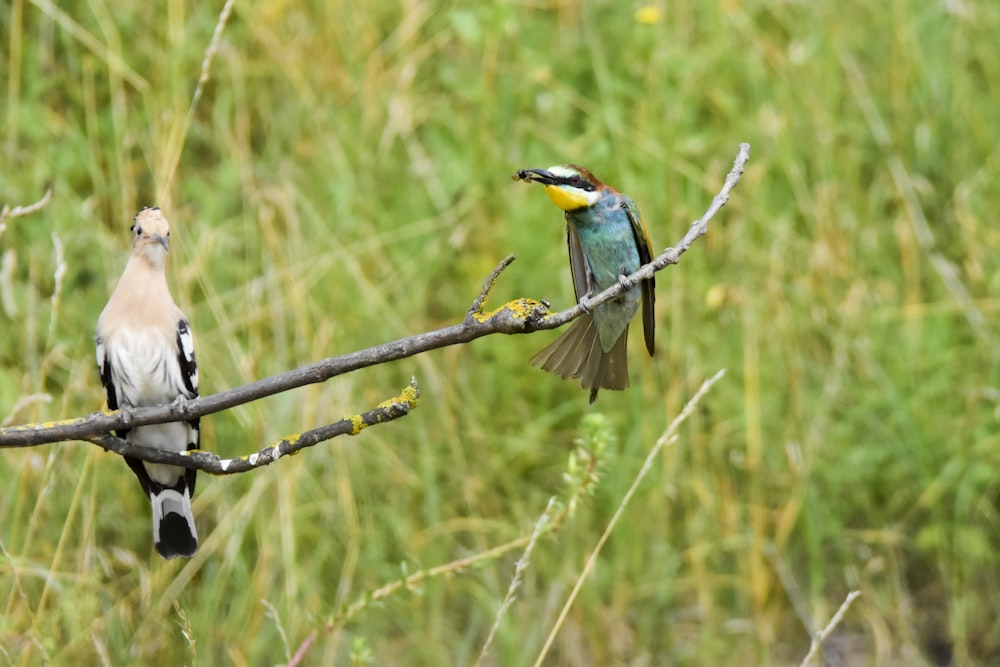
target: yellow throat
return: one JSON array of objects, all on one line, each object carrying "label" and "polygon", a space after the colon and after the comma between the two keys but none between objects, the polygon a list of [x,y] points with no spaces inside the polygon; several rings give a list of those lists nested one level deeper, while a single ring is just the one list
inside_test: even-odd
[{"label": "yellow throat", "polygon": [[550,198],[557,206],[565,211],[570,211],[587,207],[593,204],[587,194],[592,194],[576,188],[570,188],[566,186],[550,185],[545,185],[546,192]]}]

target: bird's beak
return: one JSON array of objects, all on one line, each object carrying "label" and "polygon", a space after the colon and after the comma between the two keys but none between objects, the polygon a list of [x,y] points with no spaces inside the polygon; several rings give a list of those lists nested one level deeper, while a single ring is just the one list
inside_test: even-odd
[{"label": "bird's beak", "polygon": [[168,242],[166,238],[162,235],[157,233],[153,235],[152,240],[160,244],[166,252],[169,252]]},{"label": "bird's beak", "polygon": [[532,169],[520,169],[514,174],[513,179],[518,180],[531,181],[541,183],[545,185],[558,185],[559,181],[548,171],[544,169],[530,168]]}]

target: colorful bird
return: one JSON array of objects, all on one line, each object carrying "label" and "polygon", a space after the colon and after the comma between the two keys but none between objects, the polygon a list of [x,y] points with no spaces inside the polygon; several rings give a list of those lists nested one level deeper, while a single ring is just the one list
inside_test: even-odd
[{"label": "colorful bird", "polygon": [[[563,210],[567,224],[567,242],[576,297],[585,307],[587,298],[608,288],[652,260],[651,241],[636,206],[630,198],[598,180],[587,169],[574,165],[562,165],[544,169],[521,169],[514,174],[515,179],[541,183],[552,201]],[[532,358],[531,363],[567,379],[578,379],[583,389],[590,389],[590,402],[595,401],[599,388],[624,390],[629,384],[627,366],[627,334],[630,321],[642,302],[645,345],[650,355],[654,353],[654,281],[651,277],[575,321],[568,331]]]},{"label": "colorful bird", "polygon": [[[134,217],[132,253],[118,284],[99,318],[96,333],[97,361],[109,408],[127,412],[129,408],[181,402],[198,397],[198,376],[192,336],[186,319],[172,299],[165,276],[165,262],[168,249],[169,225],[159,208],[144,208]],[[196,479],[195,469],[145,462],[131,457],[124,458],[139,480],[152,505],[153,537],[156,550],[164,558],[195,555],[198,541],[191,505]],[[177,452],[200,448],[199,422],[197,418],[190,421],[140,426],[117,431],[117,435],[137,445]]]}]

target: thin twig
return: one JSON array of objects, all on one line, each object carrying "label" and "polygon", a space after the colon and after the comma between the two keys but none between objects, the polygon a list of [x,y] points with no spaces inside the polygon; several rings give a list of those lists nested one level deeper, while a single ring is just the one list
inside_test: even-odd
[{"label": "thin twig", "polygon": [[50,202],[52,195],[52,188],[49,187],[41,199],[34,203],[29,205],[17,206],[12,208],[6,204],[0,211],[0,224],[10,219],[26,216],[36,212],[42,209]]},{"label": "thin twig", "polygon": [[850,592],[830,621],[820,632],[813,635],[811,645],[809,651],[800,665],[804,666],[810,664],[817,656],[823,643],[840,623],[849,608],[857,598],[861,596],[861,590],[855,590]]},{"label": "thin twig", "polygon": [[217,20],[212,36],[203,56],[200,75],[186,115],[179,126],[175,128],[180,138],[178,142],[171,142],[164,154],[163,181],[159,186],[158,198],[162,198],[170,191],[189,130],[193,120],[195,111],[209,80],[211,65],[218,50],[222,35],[230,17],[235,0],[226,0]]},{"label": "thin twig", "polygon": [[268,465],[283,456],[297,453],[304,449],[341,435],[357,435],[367,427],[391,421],[405,416],[419,404],[419,391],[415,378],[410,385],[399,395],[383,402],[374,408],[361,414],[343,417],[336,422],[301,433],[289,435],[254,453],[234,458],[221,458],[215,454],[200,449],[177,453],[137,445],[118,437],[107,434],[89,436],[84,439],[109,451],[150,462],[176,465],[220,475],[241,473]]},{"label": "thin twig", "polygon": [[774,544],[769,542],[764,547],[764,554],[770,561],[786,594],[790,601],[793,609],[810,637],[814,636],[816,631],[806,599],[788,566],[781,558]]},{"label": "thin twig", "polygon": [[531,537],[521,557],[516,563],[514,573],[506,594],[498,609],[494,622],[482,647],[476,665],[481,665],[488,654],[491,645],[500,626],[502,618],[515,599],[516,593],[521,584],[523,572],[527,569],[533,549],[551,521],[551,515],[556,505],[556,497],[551,497],[544,512],[536,522]]},{"label": "thin twig", "polygon": [[284,667],[298,667],[313,644],[317,637],[317,633],[313,630],[299,646],[289,662]]},{"label": "thin twig", "polygon": [[468,316],[474,317],[481,314],[487,297],[502,272],[516,260],[514,254],[509,254],[494,268],[486,279],[480,292],[474,300],[468,311]]},{"label": "thin twig", "polygon": [[404,578],[389,583],[373,591],[365,593],[353,602],[345,606],[325,624],[324,631],[328,632],[337,627],[341,627],[373,603],[383,600],[403,590],[418,590],[424,582],[443,576],[453,576],[482,567],[485,563],[495,561],[510,552],[522,548],[526,550],[519,562],[524,562],[530,551],[530,546],[544,536],[558,533],[564,521],[572,515],[579,499],[591,495],[600,478],[594,473],[599,463],[596,453],[587,451],[581,453],[584,459],[582,463],[586,472],[572,478],[568,499],[563,502],[549,502],[543,515],[536,523],[530,535],[522,535],[506,543],[476,554],[430,568],[407,574]]},{"label": "thin twig", "polygon": [[[522,536],[496,547],[441,565],[418,571],[384,585],[374,591],[365,594],[356,601],[345,607],[326,624],[325,630],[329,631],[336,627],[341,626],[371,604],[384,599],[403,589],[415,590],[424,582],[445,575],[456,575],[471,569],[485,562],[493,561],[511,551],[526,546],[531,540],[531,534]],[[565,508],[558,520],[566,516]]]},{"label": "thin twig", "polygon": [[690,399],[681,412],[671,423],[663,434],[659,437],[651,450],[590,555],[547,638],[534,664],[537,667],[541,666],[586,579],[592,570],[600,553],[641,482],[651,469],[663,448],[676,440],[679,427],[694,410],[701,399],[714,384],[726,373],[722,368],[711,378],[704,382],[694,396]]}]

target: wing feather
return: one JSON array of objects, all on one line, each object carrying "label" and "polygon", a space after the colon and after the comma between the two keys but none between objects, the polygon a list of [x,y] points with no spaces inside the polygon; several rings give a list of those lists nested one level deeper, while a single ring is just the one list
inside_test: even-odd
[{"label": "wing feather", "polygon": [[177,338],[178,362],[184,387],[187,393],[187,398],[194,398],[198,396],[198,370],[195,356],[193,336],[190,331],[188,323],[185,319],[180,319],[177,326]]},{"label": "wing feather", "polygon": [[578,301],[583,297],[591,292],[593,287],[592,275],[578,236],[572,223],[567,222],[567,243],[575,294]]},{"label": "wing feather", "polygon": [[[180,368],[180,372],[187,398],[192,399],[198,396],[199,380],[193,338],[187,320],[182,318],[178,321],[177,330],[177,360]],[[200,417],[187,421],[189,429],[189,440],[187,450],[200,449]],[[197,477],[195,469],[188,469],[185,474],[186,481],[191,495],[193,496]]]},{"label": "wing feather", "polygon": [[[626,212],[629,218],[641,265],[649,264],[653,258],[650,236],[635,204],[629,197],[623,196]],[[655,278],[651,277],[641,283],[642,293],[642,314],[644,338],[647,350],[650,355],[654,355],[655,339],[655,315],[654,311],[655,299]]]}]

